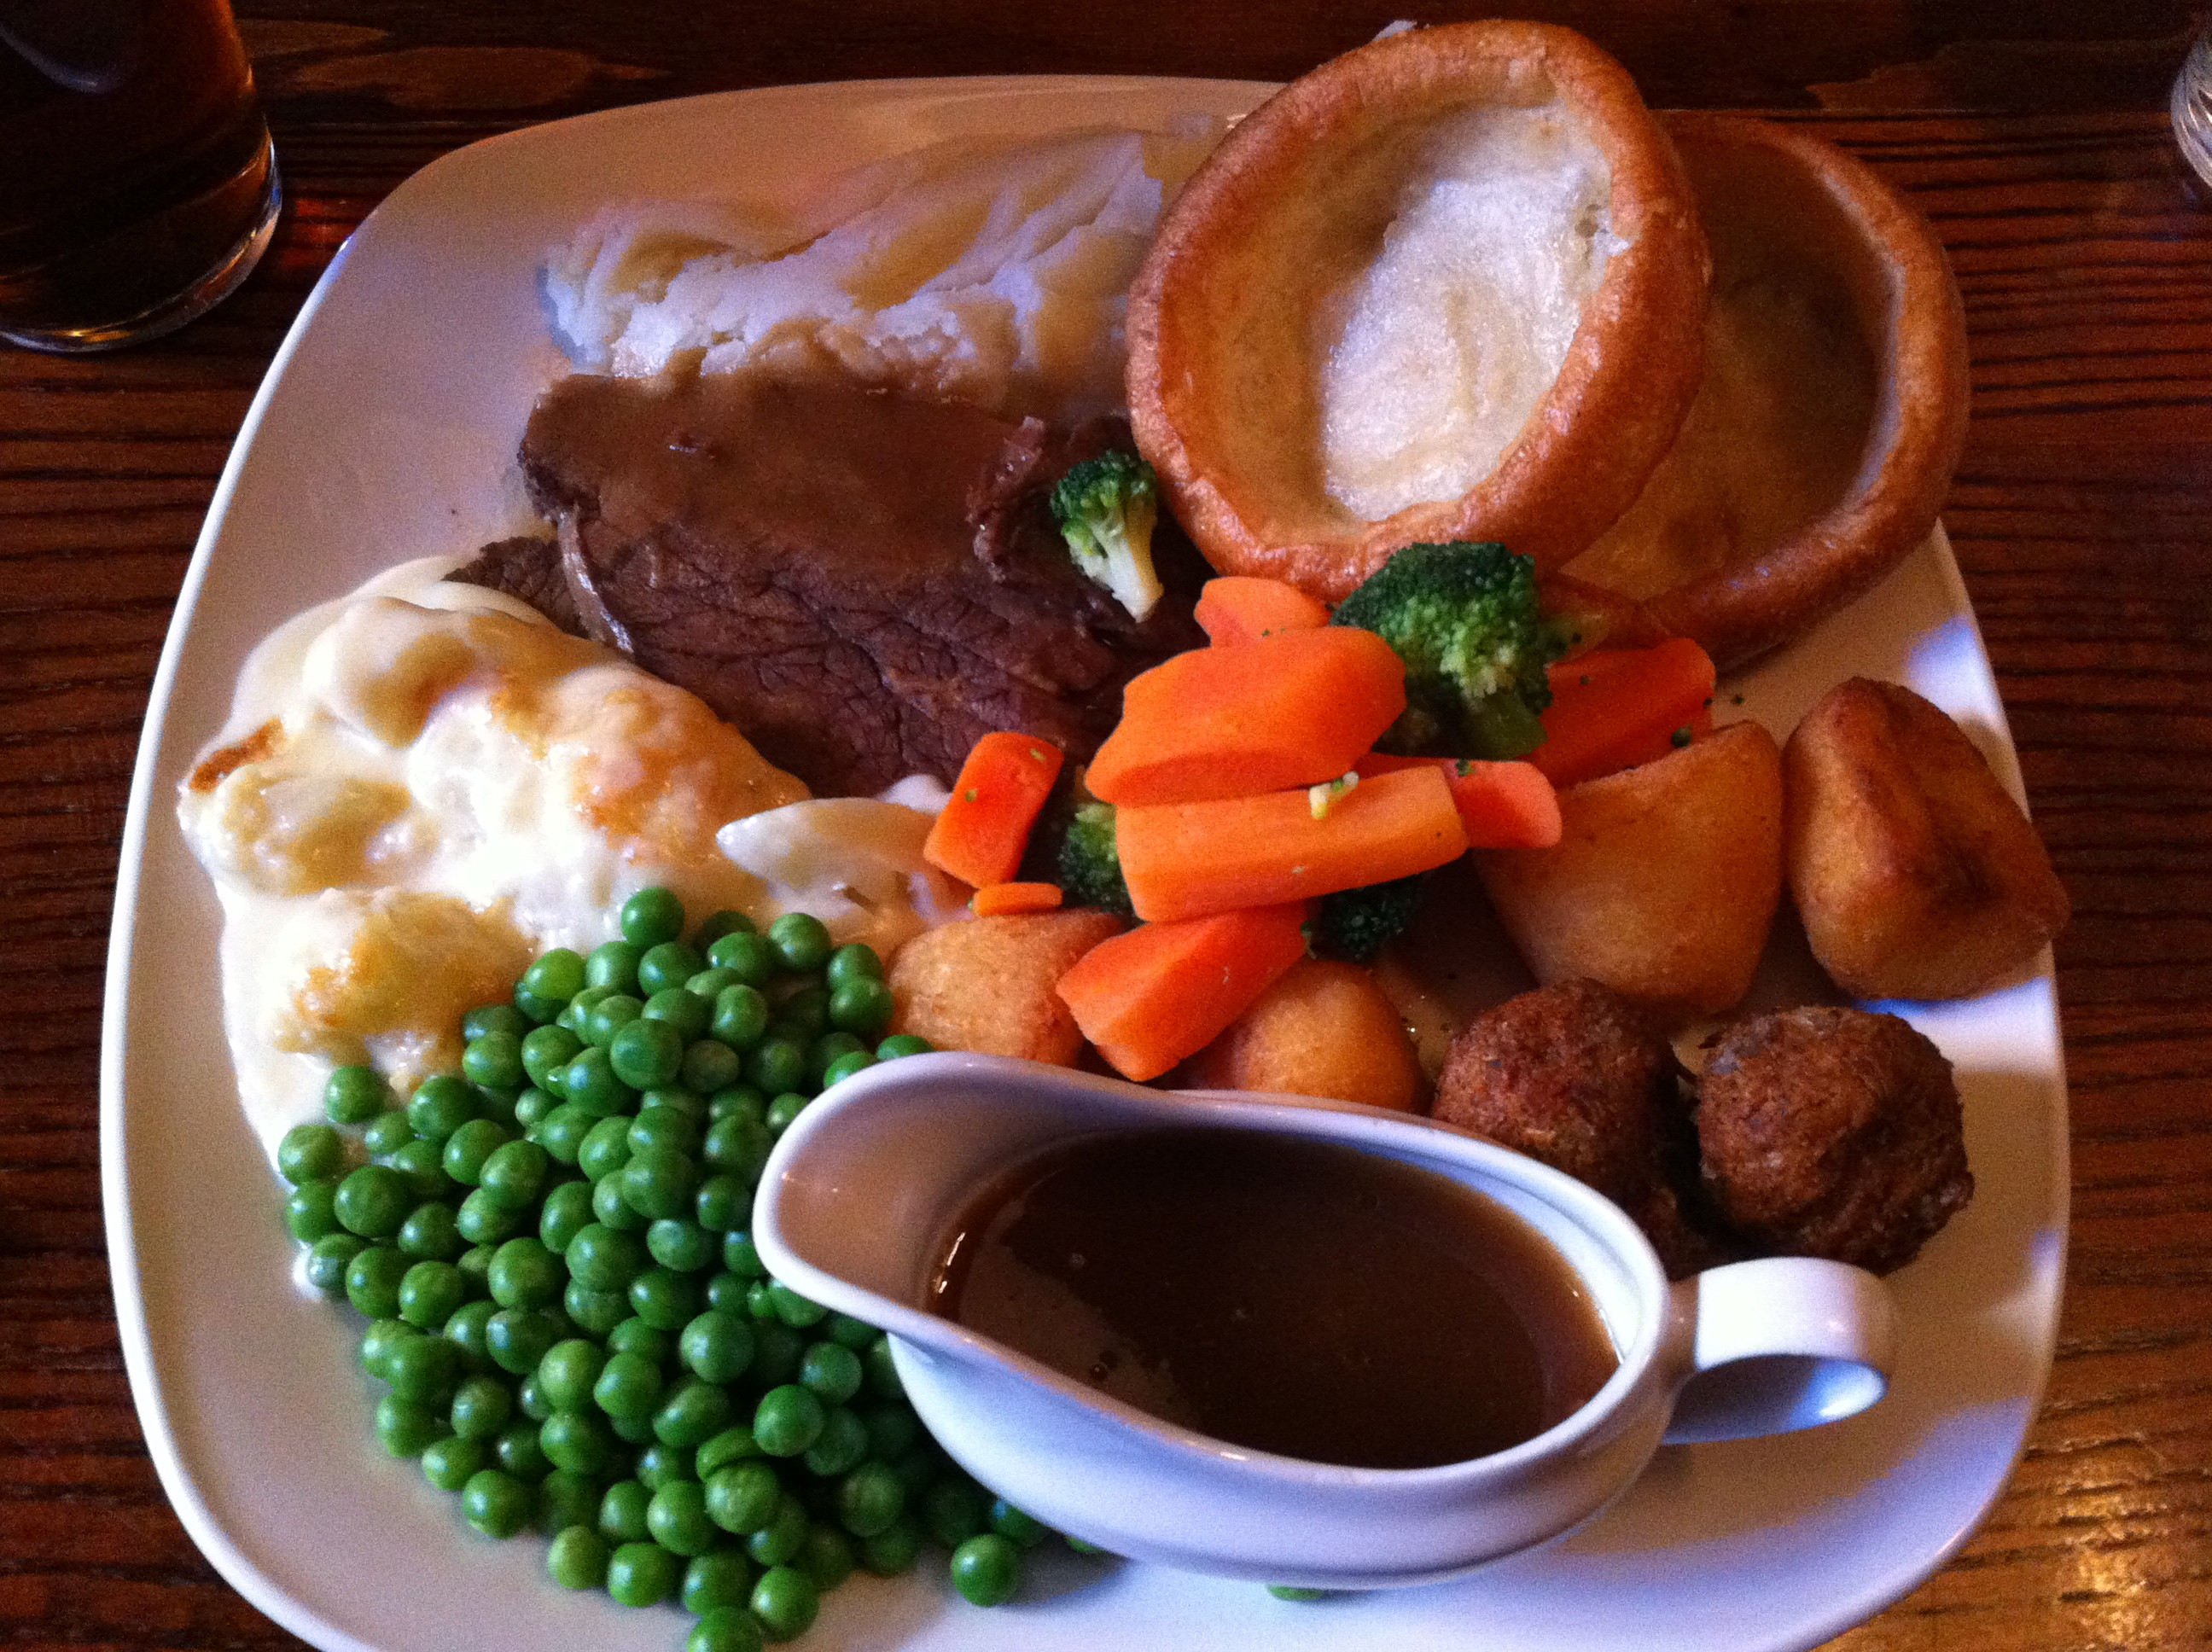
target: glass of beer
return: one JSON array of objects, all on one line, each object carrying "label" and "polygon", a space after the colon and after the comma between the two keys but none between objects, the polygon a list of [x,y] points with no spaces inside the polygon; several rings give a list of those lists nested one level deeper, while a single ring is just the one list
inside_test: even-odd
[{"label": "glass of beer", "polygon": [[227,0],[0,0],[0,337],[48,351],[94,351],[139,342],[179,327],[218,302],[249,273],[270,239],[281,201],[276,170],[247,59]]}]

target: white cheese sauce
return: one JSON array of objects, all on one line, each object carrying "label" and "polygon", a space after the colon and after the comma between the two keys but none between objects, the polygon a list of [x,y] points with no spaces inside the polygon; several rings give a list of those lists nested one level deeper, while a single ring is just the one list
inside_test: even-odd
[{"label": "white cheese sauce", "polygon": [[334,1066],[369,1061],[404,1095],[425,1076],[458,1066],[459,1016],[479,1003],[504,1001],[529,960],[556,945],[585,951],[614,936],[620,903],[649,884],[673,889],[694,919],[731,908],[764,925],[784,910],[813,911],[840,941],[863,940],[887,955],[920,929],[962,914],[963,890],[921,860],[921,845],[945,790],[925,778],[903,782],[884,799],[814,799],[693,695],[653,678],[607,648],[559,632],[513,598],[442,580],[459,558],[411,562],[287,623],[257,647],[242,671],[231,717],[181,788],[178,810],[187,842],[215,882],[226,915],[221,951],[226,1030],[248,1121],[270,1155],[289,1127],[321,1118],[324,1081]]}]

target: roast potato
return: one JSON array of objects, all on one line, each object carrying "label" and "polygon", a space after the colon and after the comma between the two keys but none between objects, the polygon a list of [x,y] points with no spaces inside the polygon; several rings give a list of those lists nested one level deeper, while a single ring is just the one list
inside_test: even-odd
[{"label": "roast potato", "polygon": [[1189,1060],[1183,1076],[1194,1087],[1279,1092],[1325,1097],[1400,1110],[1413,1110],[1419,1097],[1423,1079],[1406,1025],[1367,970],[1352,963],[1307,959],[1292,966],[1208,1047]]},{"label": "roast potato", "polygon": [[1046,914],[979,918],[943,925],[914,938],[898,951],[887,975],[894,1001],[893,1030],[924,1036],[939,1048],[1016,1057],[1065,1066],[1075,1064],[1084,1040],[1054,989],[1061,975],[1090,949],[1122,929],[1122,920],[1114,914],[1093,908],[1076,908]]},{"label": "roast potato", "polygon": [[1747,993],[1778,902],[1782,879],[1783,768],[1776,743],[1761,726],[1742,721],[1652,762],[1562,790],[1563,838],[1552,848],[1479,852],[1477,867],[1502,921],[1537,979],[1544,984],[1585,976],[1671,1019],[1719,1012]]},{"label": "roast potato", "polygon": [[1901,686],[1856,678],[1832,689],[1796,727],[1786,752],[1788,878],[1814,955],[1840,987],[1863,998],[1957,999],[1985,991],[2025,965],[2067,922],[2070,903],[2032,825],[1973,744],[1945,713]]}]

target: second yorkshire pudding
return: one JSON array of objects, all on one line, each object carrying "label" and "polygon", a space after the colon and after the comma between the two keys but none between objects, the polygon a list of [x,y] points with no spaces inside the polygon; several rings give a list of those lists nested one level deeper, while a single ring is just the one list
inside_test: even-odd
[{"label": "second yorkshire pudding", "polygon": [[1130,295],[1128,387],[1134,430],[1178,517],[1218,569],[1286,578],[1322,598],[1340,599],[1406,543],[1495,538],[1553,568],[1589,545],[1634,499],[1674,438],[1698,383],[1707,257],[1686,182],[1665,137],[1620,64],[1581,35],[1549,25],[1493,21],[1413,30],[1349,52],[1294,82],[1239,124],[1189,182],[1164,220]]},{"label": "second yorkshire pudding", "polygon": [[1941,245],[1922,216],[1858,161],[1806,131],[1745,118],[1674,113],[1665,119],[1695,188],[1714,263],[1703,382],[1674,446],[1632,507],[1567,571],[1641,603],[1664,629],[1697,639],[1724,668],[1764,653],[1868,588],[1925,538],[1938,515],[1964,439],[1969,398],[1966,342],[1960,300]]}]

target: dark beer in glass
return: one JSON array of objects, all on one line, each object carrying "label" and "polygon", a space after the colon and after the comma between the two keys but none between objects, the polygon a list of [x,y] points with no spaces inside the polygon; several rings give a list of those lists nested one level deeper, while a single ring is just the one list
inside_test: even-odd
[{"label": "dark beer in glass", "polygon": [[279,191],[271,149],[245,52],[226,0],[0,0],[0,336],[38,348],[68,351],[112,348],[167,332],[207,310],[243,279],[266,244],[276,219]]}]

